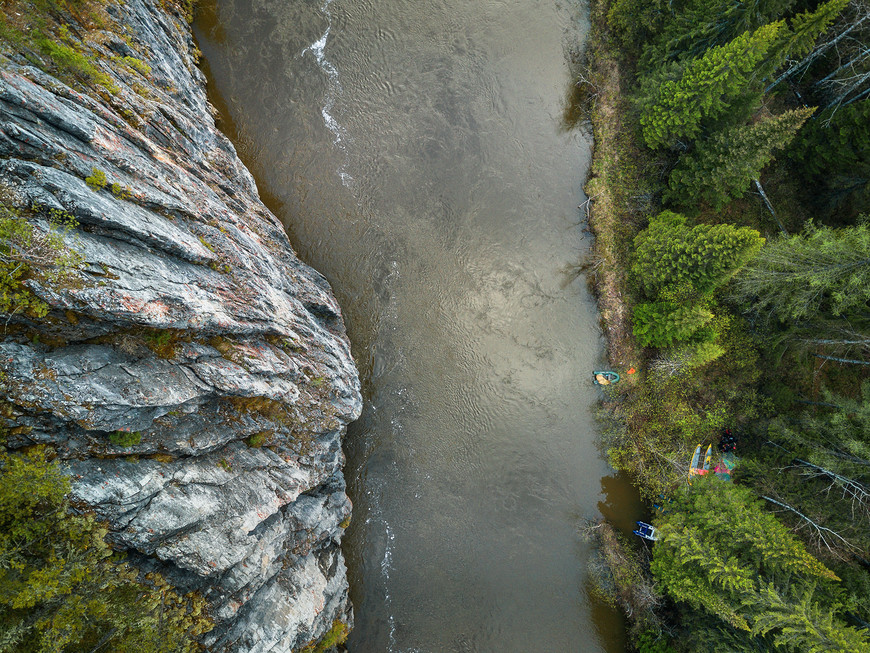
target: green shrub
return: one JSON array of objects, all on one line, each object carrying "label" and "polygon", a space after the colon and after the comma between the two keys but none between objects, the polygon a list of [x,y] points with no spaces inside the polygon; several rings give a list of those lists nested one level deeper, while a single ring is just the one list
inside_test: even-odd
[{"label": "green shrub", "polygon": [[271,432],[267,431],[261,431],[251,435],[244,441],[247,446],[253,448],[261,448],[267,441],[271,434]]},{"label": "green shrub", "polygon": [[140,59],[129,56],[124,56],[120,58],[124,64],[140,73],[141,74],[146,77],[151,74],[151,67],[146,63]]},{"label": "green shrub", "polygon": [[109,76],[98,69],[90,58],[83,53],[69,46],[44,36],[39,36],[34,40],[41,52],[50,58],[57,68],[70,74],[77,79],[85,83],[95,83],[101,85],[114,94],[119,92],[118,87],[114,84]]},{"label": "green shrub", "polygon": [[134,446],[140,443],[142,438],[141,432],[123,431],[119,430],[110,434],[109,437],[110,442],[116,446],[123,447],[129,447]]},{"label": "green shrub", "polygon": [[324,653],[342,644],[346,641],[350,631],[348,625],[336,619],[329,631],[321,638],[319,642],[308,644],[300,650],[300,653]]},{"label": "green shrub", "polygon": [[168,359],[173,359],[178,351],[180,331],[168,329],[164,330],[149,330],[145,332],[143,336],[147,345],[159,358]]},{"label": "green shrub", "polygon": [[67,212],[52,210],[48,216],[53,226],[48,233],[38,231],[15,210],[0,205],[0,311],[9,314],[25,314],[33,318],[41,318],[48,314],[49,306],[33,294],[22,282],[27,278],[38,276],[43,280],[56,283],[64,279],[70,271],[81,263],[81,255],[67,248],[61,233],[67,231],[76,225],[75,220]]},{"label": "green shrub", "polygon": [[104,541],[109,530],[91,514],[71,511],[67,495],[71,487],[45,447],[36,447],[25,453],[10,453],[0,446],[0,567],[0,626],[4,651],[38,652],[43,651],[173,651],[177,653],[193,653],[200,650],[197,639],[214,626],[205,613],[205,602],[199,595],[178,595],[159,574],[148,574],[144,579]]},{"label": "green shrub", "polygon": [[107,180],[105,172],[93,166],[92,170],[92,174],[85,179],[86,183],[92,190],[97,191],[104,189],[107,185]]},{"label": "green shrub", "polygon": [[666,636],[661,633],[656,633],[652,631],[646,631],[640,634],[640,635],[635,643],[638,653],[676,653],[675,649],[671,647]]},{"label": "green shrub", "polygon": [[131,198],[131,192],[130,188],[126,186],[122,186],[117,183],[112,183],[110,186],[111,193],[120,199],[125,200]]}]

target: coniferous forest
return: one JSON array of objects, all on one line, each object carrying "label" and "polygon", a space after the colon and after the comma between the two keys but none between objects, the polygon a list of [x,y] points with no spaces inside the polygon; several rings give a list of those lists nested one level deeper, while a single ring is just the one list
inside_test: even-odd
[{"label": "coniferous forest", "polygon": [[[638,370],[611,389],[601,409],[604,447],[613,466],[631,476],[649,506],[657,542],[619,536],[604,524],[598,537],[608,566],[598,572],[598,590],[630,613],[632,646],[641,651],[870,651],[870,253],[870,3],[853,0],[595,0],[590,65],[578,84],[590,107],[596,142],[592,178],[587,186],[597,243],[592,263],[614,368]],[[697,446],[714,451],[709,473],[689,475],[691,457]]]}]

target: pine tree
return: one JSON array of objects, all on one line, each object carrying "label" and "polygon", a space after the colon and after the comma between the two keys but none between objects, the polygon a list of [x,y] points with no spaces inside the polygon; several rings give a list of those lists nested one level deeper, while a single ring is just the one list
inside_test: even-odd
[{"label": "pine tree", "polygon": [[713,225],[702,224],[689,227],[684,216],[665,211],[651,221],[649,226],[635,238],[632,272],[649,296],[657,297],[664,289],[682,284],[689,284],[698,293],[707,293],[724,283],[762,248],[764,241],[756,230],[727,224]]},{"label": "pine tree", "polygon": [[799,137],[790,149],[791,157],[810,173],[830,175],[831,173],[846,172],[858,167],[870,167],[870,98],[833,111],[829,110],[823,111],[801,131]]},{"label": "pine tree", "polygon": [[806,183],[814,187],[818,205],[836,213],[838,221],[851,221],[857,214],[870,210],[870,98],[847,105],[823,110],[801,130],[789,151],[789,156],[803,174]]},{"label": "pine tree", "polygon": [[773,150],[784,148],[790,143],[797,131],[813,112],[813,108],[802,108],[760,121],[752,125],[735,127],[718,133],[709,139],[697,142],[694,151],[681,157],[669,178],[669,189],[665,194],[665,199],[680,205],[689,206],[704,200],[718,210],[733,199],[741,197],[764,168],[773,158]]},{"label": "pine tree", "polygon": [[713,318],[713,313],[701,306],[693,305],[678,305],[667,302],[638,304],[634,309],[633,316],[634,327],[633,332],[641,346],[666,347],[676,342],[688,340]]},{"label": "pine tree", "polygon": [[641,123],[644,140],[650,148],[670,146],[680,139],[692,139],[700,133],[702,120],[718,118],[728,111],[733,104],[755,91],[758,84],[754,74],[776,40],[783,26],[782,20],[759,27],[755,32],[740,35],[725,45],[711,48],[698,58],[664,69],[661,73],[645,78],[641,92]]},{"label": "pine tree", "polygon": [[661,352],[650,364],[651,370],[663,380],[701,368],[721,357],[726,352],[722,346],[714,342],[704,341],[684,344]]},{"label": "pine tree", "polygon": [[831,651],[839,651],[853,653],[865,653],[870,650],[870,642],[861,632],[846,626],[836,618],[833,611],[826,609],[815,600],[812,586],[803,588],[797,602],[785,592],[779,591],[772,583],[761,589],[759,596],[759,605],[752,630],[753,635],[762,635],[772,634],[774,645],[777,649],[784,648],[803,653],[821,653]]},{"label": "pine tree", "polygon": [[870,225],[860,224],[853,227],[838,229],[808,226],[803,234],[780,238],[770,242],[749,265],[744,268],[736,280],[736,295],[759,312],[772,314],[782,321],[814,319],[820,316],[841,316],[853,311],[866,311],[870,295]]},{"label": "pine tree", "polygon": [[655,32],[666,15],[663,10],[664,0],[613,0],[607,14],[607,23],[611,32],[620,42],[623,48],[627,50],[638,52],[646,40]]},{"label": "pine tree", "polygon": [[[870,381],[862,385],[862,398],[851,398],[824,392],[824,408],[803,412],[798,418],[780,416],[771,423],[769,434],[772,440],[782,445],[797,464],[800,472],[809,477],[821,479],[830,486],[839,489],[830,500],[835,503],[838,497],[845,499],[856,517],[858,510],[870,519]],[[843,510],[833,506],[830,510]]]}]

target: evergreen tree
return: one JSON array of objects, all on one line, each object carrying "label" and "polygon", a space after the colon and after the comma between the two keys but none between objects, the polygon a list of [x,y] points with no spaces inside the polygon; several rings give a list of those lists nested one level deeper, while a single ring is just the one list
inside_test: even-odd
[{"label": "evergreen tree", "polygon": [[850,221],[859,214],[870,210],[870,98],[847,105],[822,111],[801,130],[790,150],[789,154],[797,170],[802,171],[804,178],[814,189],[813,198],[820,210],[828,210],[835,214],[838,221]]},{"label": "evergreen tree", "polygon": [[742,270],[735,285],[737,296],[750,304],[756,311],[769,313],[784,321],[812,319],[821,316],[840,316],[853,311],[866,311],[870,295],[870,227],[866,224],[840,229],[821,227],[817,228],[810,224],[803,234],[776,239],[767,244],[753,261]]},{"label": "evergreen tree", "polygon": [[661,73],[649,76],[644,79],[640,102],[641,110],[640,122],[644,139],[649,147],[656,148],[673,145],[680,139],[693,139],[700,133],[702,120],[719,118],[734,105],[757,90],[756,69],[764,60],[783,27],[783,21],[760,26],[755,32],[740,35],[725,45],[711,48],[698,58],[664,69]]},{"label": "evergreen tree", "polygon": [[178,596],[159,575],[150,574],[140,583],[134,568],[119,562],[104,539],[108,531],[89,514],[73,514],[66,498],[70,485],[55,464],[48,462],[45,449],[38,448],[25,454],[10,454],[0,449],[0,650],[42,653],[72,653],[105,650],[144,653],[187,653],[200,649],[195,639],[212,627],[204,612],[204,601],[197,596]]},{"label": "evergreen tree", "polygon": [[642,65],[647,69],[655,69],[663,61],[698,57],[711,47],[723,45],[745,32],[752,31],[770,22],[783,18],[791,7],[795,4],[795,0],[745,0],[739,3],[728,0],[688,0],[678,3],[672,2],[667,5],[670,9],[665,20],[658,20],[662,25],[653,43],[644,50]]},{"label": "evergreen tree", "polygon": [[650,365],[651,370],[664,379],[680,375],[705,366],[719,358],[725,353],[725,349],[718,343],[707,341],[683,344],[664,351],[654,359]]},{"label": "evergreen tree", "polygon": [[810,477],[819,478],[839,490],[832,499],[843,498],[854,508],[859,509],[866,517],[870,517],[870,382],[865,382],[862,387],[862,398],[852,398],[825,392],[825,407],[819,410],[805,411],[798,419],[779,417],[772,422],[769,431],[771,439],[782,444],[794,458],[801,472]]},{"label": "evergreen tree", "polygon": [[694,151],[681,157],[669,178],[669,189],[665,194],[665,199],[687,207],[704,200],[718,210],[733,199],[741,197],[761,171],[773,158],[773,150],[786,148],[798,130],[813,111],[812,107],[785,112],[780,115],[760,121],[752,125],[735,127],[718,133],[709,139],[697,142]]},{"label": "evergreen tree", "polygon": [[649,296],[656,297],[666,288],[688,283],[698,293],[707,293],[724,283],[762,248],[764,241],[756,230],[725,224],[713,225],[701,224],[689,228],[684,217],[666,210],[651,221],[649,227],[635,237],[632,272]]},{"label": "evergreen tree", "polygon": [[639,53],[640,49],[656,30],[667,16],[664,0],[613,0],[607,13],[607,22],[612,34],[618,38],[623,48],[629,51]]},{"label": "evergreen tree", "polygon": [[634,309],[633,318],[633,332],[641,346],[666,347],[676,342],[688,340],[713,318],[713,313],[701,306],[693,305],[678,305],[668,302],[657,302],[637,305]]},{"label": "evergreen tree", "polygon": [[668,512],[657,520],[659,539],[654,548],[651,569],[659,584],[671,597],[710,614],[736,629],[771,638],[775,646],[802,653],[806,651],[845,651],[864,653],[870,651],[870,638],[842,622],[837,576],[810,554],[774,516],[764,510],[749,489],[714,479],[699,479],[668,506]]},{"label": "evergreen tree", "polygon": [[777,67],[782,64],[786,57],[802,57],[811,52],[818,39],[841,13],[851,0],[830,0],[821,4],[813,11],[807,11],[797,15],[790,22],[790,30],[784,30],[779,41],[773,50],[772,57]]},{"label": "evergreen tree", "polygon": [[823,111],[801,131],[800,135],[790,150],[793,160],[814,175],[846,171],[859,167],[870,167],[870,99],[836,109]]}]

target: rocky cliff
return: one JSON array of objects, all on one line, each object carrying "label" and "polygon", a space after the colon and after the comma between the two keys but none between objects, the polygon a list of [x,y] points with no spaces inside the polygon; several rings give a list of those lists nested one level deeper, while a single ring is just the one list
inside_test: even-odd
[{"label": "rocky cliff", "polygon": [[178,588],[202,592],[218,625],[204,642],[213,651],[289,651],[321,637],[338,620],[351,620],[340,540],[351,510],[342,475],[341,435],[362,408],[358,380],[338,307],[324,278],[295,257],[280,223],[259,200],[255,183],[213,121],[189,28],[179,13],[155,0],[129,0],[103,8],[103,19],[83,30],[73,14],[63,43],[88,53],[100,73],[97,83],[81,84],[8,47],[0,60],[0,199],[8,216],[28,222],[31,242],[69,254],[63,273],[51,274],[52,264],[32,265],[22,284],[49,313],[10,311],[0,345],[5,421],[13,448],[49,442],[72,478],[74,499],[91,507],[110,524],[112,543],[143,569],[160,569]]}]

